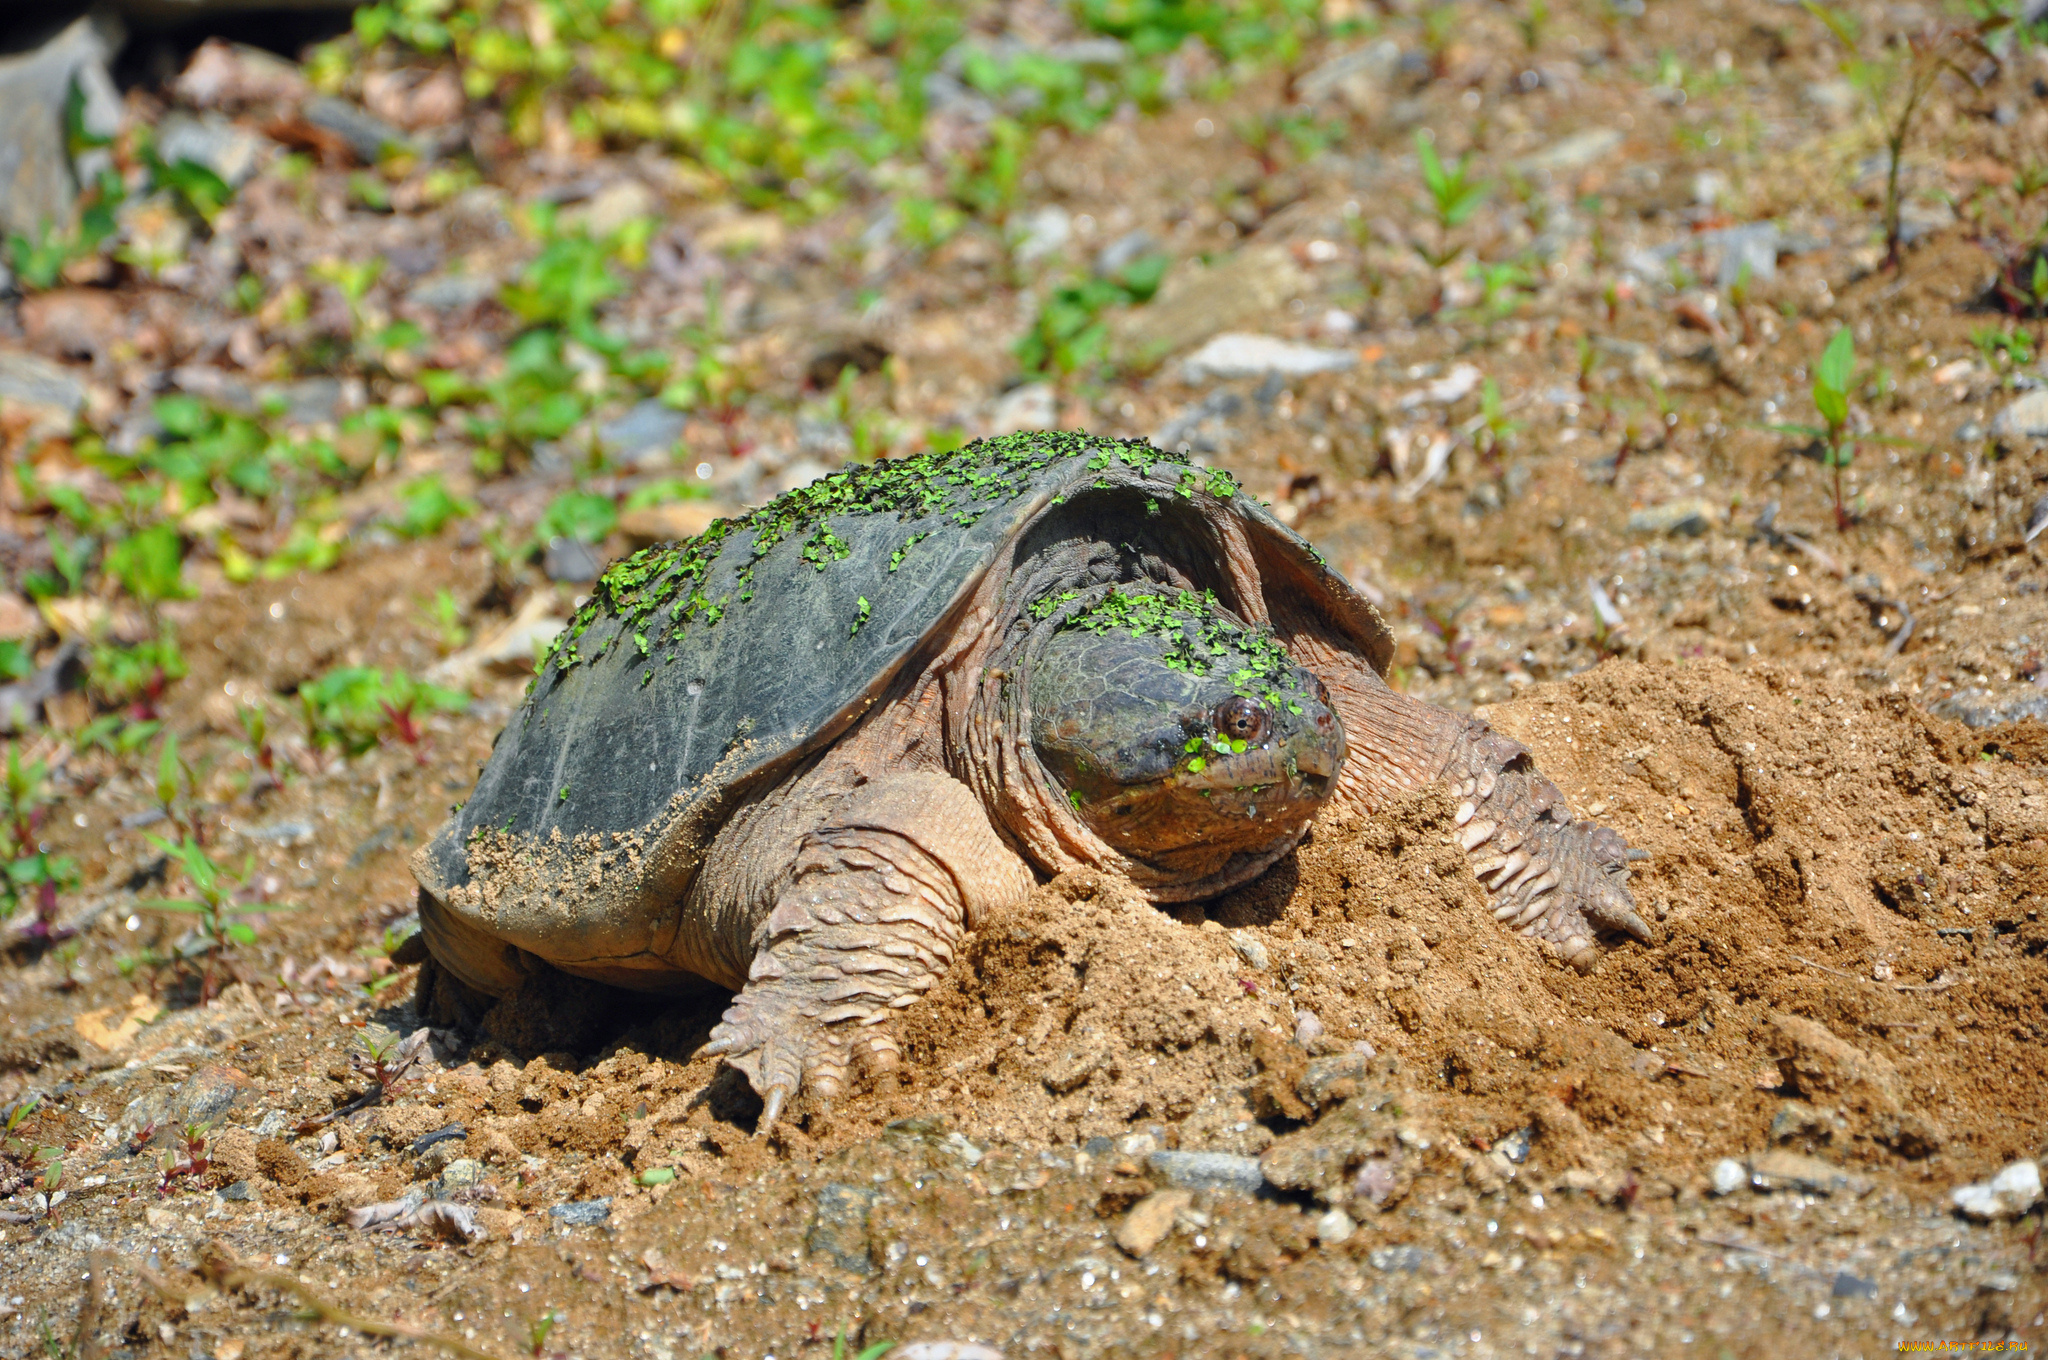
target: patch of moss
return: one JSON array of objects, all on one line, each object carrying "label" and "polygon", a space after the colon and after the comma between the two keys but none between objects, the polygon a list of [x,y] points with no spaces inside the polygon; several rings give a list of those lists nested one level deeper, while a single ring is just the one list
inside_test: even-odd
[{"label": "patch of moss", "polygon": [[[1148,474],[1158,462],[1185,463],[1185,456],[1161,451],[1140,440],[1117,440],[1070,432],[1030,431],[976,441],[957,450],[845,468],[736,519],[716,521],[696,539],[641,550],[611,566],[537,668],[537,681],[552,665],[562,672],[587,659],[578,644],[600,619],[617,618],[641,657],[662,641],[680,640],[692,624],[715,625],[732,604],[752,600],[754,565],[786,540],[798,540],[802,558],[820,572],[849,557],[853,550],[829,525],[833,516],[891,514],[913,521],[941,520],[969,528],[993,507],[1027,493],[1038,473],[1062,460],[1087,456],[1089,468],[1106,469],[1115,462]],[[753,540],[728,589],[713,597],[706,591],[712,567],[728,551],[728,541],[750,533]],[[891,572],[936,528],[921,528],[908,536],[887,562]]]},{"label": "patch of moss", "polygon": [[[1304,692],[1295,661],[1271,632],[1243,625],[1226,614],[1213,592],[1115,590],[1059,619],[1055,627],[1102,634],[1120,631],[1134,637],[1154,636],[1169,640],[1161,658],[1166,666],[1204,677],[1225,658],[1242,661],[1227,676],[1235,692],[1299,713],[1299,704],[1287,694]],[[1027,611],[1036,621],[1052,618],[1076,593],[1069,591],[1034,602]]]}]

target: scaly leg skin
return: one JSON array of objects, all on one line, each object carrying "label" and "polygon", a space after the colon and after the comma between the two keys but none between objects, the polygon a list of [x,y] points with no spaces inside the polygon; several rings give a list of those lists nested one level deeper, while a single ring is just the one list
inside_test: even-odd
[{"label": "scaly leg skin", "polygon": [[1550,945],[1579,970],[1589,971],[1599,959],[1597,941],[1601,932],[1623,932],[1647,942],[1652,932],[1636,911],[1627,885],[1629,859],[1638,858],[1618,833],[1603,825],[1574,819],[1561,790],[1533,768],[1527,749],[1478,722],[1471,722],[1455,743],[1444,773],[1461,801],[1457,813],[1461,842],[1491,899],[1494,916],[1512,929]]},{"label": "scaly leg skin", "polygon": [[1629,861],[1643,857],[1610,828],[1575,819],[1560,789],[1533,767],[1528,750],[1477,720],[1396,692],[1354,656],[1311,635],[1297,635],[1291,644],[1298,658],[1325,679],[1345,727],[1350,753],[1339,777],[1337,798],[1369,811],[1384,807],[1405,793],[1443,779],[1461,801],[1457,815],[1462,843],[1490,898],[1495,918],[1522,934],[1549,945],[1582,972],[1597,964],[1602,932],[1625,933],[1643,941],[1652,938],[1626,886]]},{"label": "scaly leg skin", "polygon": [[879,1070],[895,1066],[900,1054],[893,1037],[876,1026],[915,1001],[943,975],[971,924],[992,908],[1020,898],[1034,881],[1021,860],[1001,844],[965,786],[941,776],[912,774],[872,784],[829,826],[805,835],[772,910],[758,931],[747,983],[714,1030],[708,1048],[745,1074],[765,1104],[758,1131],[766,1133],[800,1089],[828,1098],[840,1091],[857,1051]]}]

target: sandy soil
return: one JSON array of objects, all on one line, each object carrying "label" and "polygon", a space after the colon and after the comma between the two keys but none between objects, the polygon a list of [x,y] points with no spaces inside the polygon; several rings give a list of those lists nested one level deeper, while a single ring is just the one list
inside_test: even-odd
[{"label": "sandy soil", "polygon": [[[1873,1356],[1911,1342],[2043,1343],[2048,1282],[2039,1211],[1984,1224],[1956,1214],[1950,1192],[2048,1150],[2048,730],[2040,718],[2044,543],[2022,535],[2048,480],[2045,444],[1986,432],[2041,374],[1979,353],[1989,277],[2041,213],[2010,181],[2048,142],[2048,64],[2035,48],[1978,89],[1945,89],[1910,168],[1927,228],[1896,272],[1873,246],[1869,139],[1814,92],[1836,75],[1825,41],[1779,4],[1659,6],[1620,31],[1565,5],[1544,52],[1528,58],[1493,6],[1416,81],[1341,116],[1348,138],[1314,161],[1270,166],[1216,127],[1290,106],[1281,79],[1038,149],[1025,192],[1090,223],[1076,253],[1144,227],[1186,261],[1276,246],[1299,280],[1244,328],[1353,349],[1356,367],[1287,382],[1183,380],[1175,367],[1057,391],[1060,421],[1112,434],[1173,434],[1268,498],[1393,616],[1402,687],[1484,716],[1527,745],[1576,805],[1650,853],[1635,882],[1657,938],[1616,948],[1590,976],[1557,966],[1487,917],[1436,794],[1362,821],[1326,816],[1299,851],[1248,890],[1170,917],[1093,875],[1062,877],[980,932],[938,991],[901,1017],[906,1066],[758,1139],[746,1084],[697,1053],[720,1006],[655,1008],[563,980],[500,1004],[471,1031],[437,1024],[410,1075],[361,1109],[365,1026],[415,1034],[406,859],[468,788],[524,681],[482,671],[472,708],[350,760],[310,749],[293,722],[296,686],[342,663],[429,668],[451,647],[423,610],[445,588],[478,638],[519,617],[566,613],[577,589],[493,556],[477,520],[415,545],[361,530],[335,570],[237,587],[201,560],[198,599],[164,606],[191,666],[161,703],[198,775],[216,849],[297,910],[268,917],[204,1003],[197,970],[120,963],[177,932],[137,906],[165,891],[152,763],[72,747],[63,725],[21,739],[56,769],[47,843],[82,866],[64,949],[13,948],[0,969],[0,1105],[41,1097],[18,1136],[63,1151],[62,1202],[37,1202],[26,1155],[0,1159],[0,1354],[293,1356],[417,1349],[365,1334],[386,1325],[487,1354],[824,1357],[865,1342],[981,1342],[1007,1356]],[[761,249],[711,254],[764,396],[732,428],[688,434],[734,504],[808,458],[795,425],[808,361],[857,332],[893,356],[855,395],[901,417],[990,429],[1031,303],[996,232],[974,226],[927,256],[860,257],[852,213]],[[1498,196],[1472,223],[1473,254],[1495,260],[1547,241],[1551,272],[1488,320],[1465,273],[1420,264],[1411,129],[1426,122],[1501,177],[1580,128],[1625,128],[1618,150]],[[1769,422],[1811,419],[1808,367],[1839,324],[1892,385],[1858,394],[1857,420],[1906,444],[1866,444],[1848,479],[1854,522],[1837,530],[1824,467]],[[516,251],[460,208],[382,215],[310,207],[257,180],[249,216],[324,249]],[[430,442],[366,487],[357,528],[399,477],[438,467],[482,501],[492,530],[525,530],[573,473],[537,464],[476,486],[459,452]],[[1622,263],[1652,249],[1710,279],[1716,228],[1771,218],[1790,242],[1742,304]],[[655,330],[702,304],[703,274],[650,280],[609,314]],[[429,1193],[464,1210],[468,1231],[350,1227],[350,1211]],[[234,710],[252,701],[272,712],[284,783],[254,782]],[[1470,363],[1499,385],[1506,425],[1488,442],[1475,381],[1446,403],[1428,393]],[[1732,79],[1682,102],[1657,93],[1663,54]],[[107,292],[133,314],[212,303],[129,278]],[[514,197],[569,177],[539,154],[495,172]],[[438,343],[498,345],[513,325],[487,306]],[[677,196],[676,230],[709,236],[735,210]],[[165,1177],[189,1122],[208,1123],[207,1166]],[[9,344],[72,356],[8,302]],[[77,365],[123,401],[130,376],[104,358]],[[41,542],[38,511],[7,503],[15,545]],[[1453,445],[1439,477],[1419,481],[1440,435]],[[1396,13],[1388,33],[1412,51],[1419,21]],[[589,149],[608,176],[639,162]]]}]

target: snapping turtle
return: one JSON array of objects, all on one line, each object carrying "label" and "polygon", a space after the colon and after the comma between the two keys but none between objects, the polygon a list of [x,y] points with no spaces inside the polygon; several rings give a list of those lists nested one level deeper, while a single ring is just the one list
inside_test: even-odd
[{"label": "snapping turtle", "polygon": [[1630,851],[1615,831],[1576,819],[1521,746],[1473,719],[1397,694],[1382,681],[1392,639],[1371,604],[1229,478],[1139,442],[1031,431],[940,454],[845,469],[688,542],[647,549],[613,565],[557,642],[466,803],[414,860],[424,941],[437,964],[469,988],[504,997],[544,965],[630,989],[676,992],[709,985],[737,992],[710,1042],[765,1098],[764,1128],[802,1086],[829,1098],[857,1054],[884,1068],[899,1058],[884,1021],[935,983],[975,923],[1051,875],[1084,865],[1120,873],[1157,903],[1209,898],[1253,879],[1294,847],[1320,807],[1333,798],[1368,808],[1432,780],[1453,785],[1464,845],[1501,921],[1589,968],[1603,931],[1649,937],[1626,887]]}]

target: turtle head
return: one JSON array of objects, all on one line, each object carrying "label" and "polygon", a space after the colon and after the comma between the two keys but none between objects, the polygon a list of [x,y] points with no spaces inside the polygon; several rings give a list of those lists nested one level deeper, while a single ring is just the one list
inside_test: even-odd
[{"label": "turtle head", "polygon": [[1084,824],[1119,852],[1173,873],[1201,877],[1217,871],[1234,855],[1291,846],[1332,792],[1347,751],[1342,725],[1319,678],[1295,664],[1271,633],[1241,623],[1210,594],[1126,586],[1043,599],[1031,609],[1038,627],[1052,630],[1036,650],[1028,679],[1032,743],[1040,761]]}]

